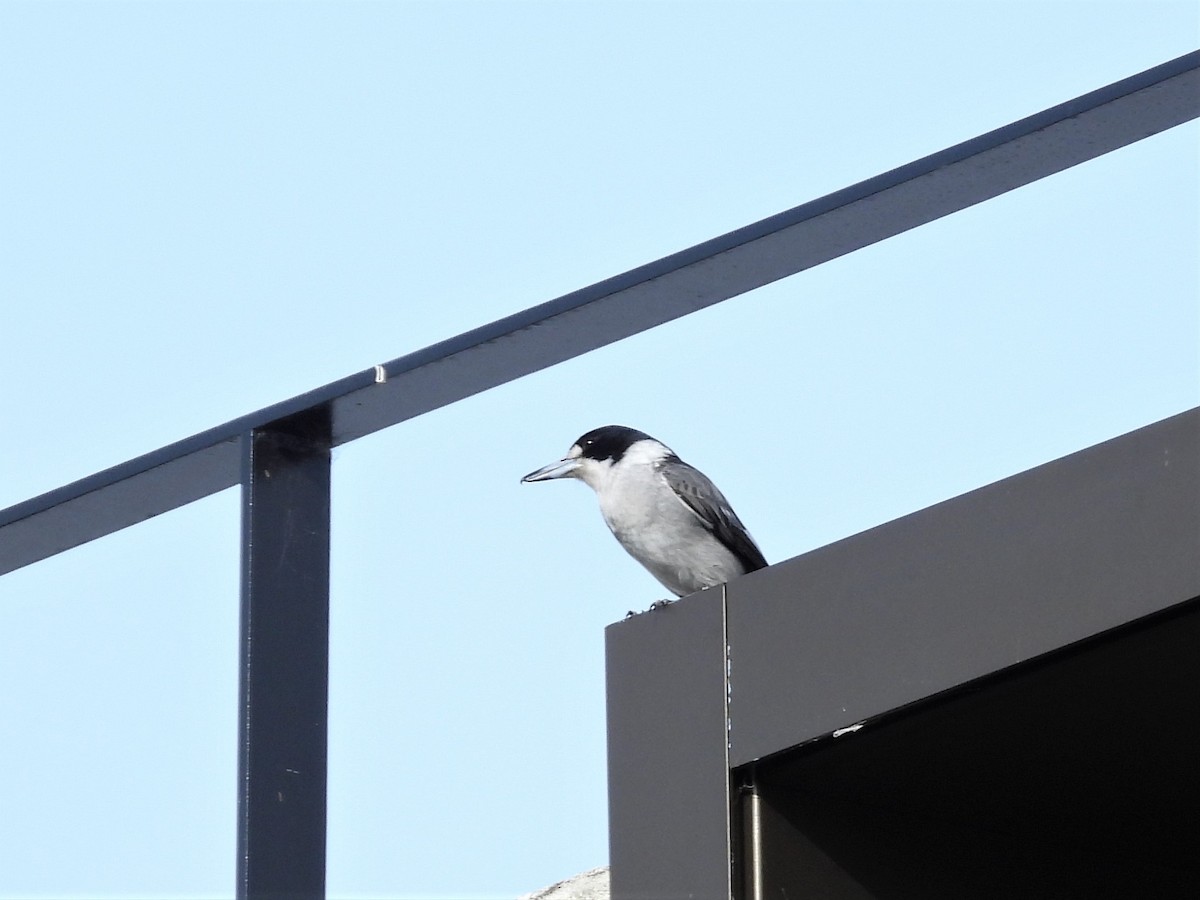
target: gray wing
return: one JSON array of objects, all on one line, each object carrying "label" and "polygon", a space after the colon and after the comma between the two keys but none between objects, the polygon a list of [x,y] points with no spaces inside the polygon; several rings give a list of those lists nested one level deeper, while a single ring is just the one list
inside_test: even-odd
[{"label": "gray wing", "polygon": [[680,500],[695,514],[705,527],[727,546],[742,564],[747,572],[766,567],[767,562],[724,496],[708,477],[698,470],[676,458],[662,462],[660,472]]}]

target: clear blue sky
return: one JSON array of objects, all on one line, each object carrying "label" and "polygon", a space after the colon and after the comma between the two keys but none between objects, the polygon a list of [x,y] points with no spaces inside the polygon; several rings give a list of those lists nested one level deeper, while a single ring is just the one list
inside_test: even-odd
[{"label": "clear blue sky", "polygon": [[[669,3],[7,3],[0,4],[0,422],[1,508],[216,424],[809,200],[1185,53],[1200,45],[1200,8],[1193,2],[727,4]],[[1200,403],[1199,132],[1192,123],[780,283],[342,448],[335,457],[330,754],[329,897],[512,897],[606,861],[603,627],[663,593],[606,533],[589,491],[575,484],[518,485],[518,476],[561,455],[580,433],[607,422],[633,425],[657,436],[720,483],[771,560],[782,560]],[[233,894],[237,712],[238,494],[233,490],[0,579],[0,897],[219,897]]]}]

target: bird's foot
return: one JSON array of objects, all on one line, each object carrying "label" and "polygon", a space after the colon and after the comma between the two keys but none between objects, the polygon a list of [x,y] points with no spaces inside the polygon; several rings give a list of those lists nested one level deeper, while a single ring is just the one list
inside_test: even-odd
[{"label": "bird's foot", "polygon": [[[676,602],[676,600],[670,599],[661,599],[651,604],[645,612],[652,612],[666,607]],[[643,614],[629,609],[625,617],[626,620],[641,614]]]}]

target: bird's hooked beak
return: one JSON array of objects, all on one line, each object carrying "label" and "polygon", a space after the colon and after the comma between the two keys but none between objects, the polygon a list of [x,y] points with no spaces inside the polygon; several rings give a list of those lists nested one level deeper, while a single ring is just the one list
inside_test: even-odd
[{"label": "bird's hooked beak", "polygon": [[526,483],[572,477],[581,464],[578,458],[568,457],[537,469],[521,478],[521,483]]}]

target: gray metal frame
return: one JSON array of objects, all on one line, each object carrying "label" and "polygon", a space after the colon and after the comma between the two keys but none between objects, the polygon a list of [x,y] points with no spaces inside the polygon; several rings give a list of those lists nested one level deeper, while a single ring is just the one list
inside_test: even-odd
[{"label": "gray metal frame", "polygon": [[[1197,51],[889,172],[605,281],[256,412],[0,511],[0,575],[240,483],[243,489],[242,741],[238,897],[323,896],[328,568],[328,449],[775,281],[1180,124],[1200,115],[1200,55]],[[615,821],[634,827],[625,810],[648,808],[654,797],[631,798],[620,778],[611,790]],[[618,834],[614,846],[614,885],[631,885],[635,869]],[[714,705],[700,700],[695,738],[711,740]],[[696,619],[694,641],[719,642],[710,615]],[[299,513],[307,528],[271,535],[288,509]],[[703,840],[677,842],[701,849],[730,826],[706,823]],[[717,792],[696,797],[697,824],[717,806]],[[259,566],[264,545],[288,560],[285,570]],[[667,760],[655,756],[655,787],[676,777]],[[300,611],[300,621],[278,641],[266,635]],[[279,491],[267,484],[264,474],[271,465],[287,475]],[[609,686],[626,706],[637,699],[618,679]],[[691,660],[698,677],[712,678],[706,656]],[[289,867],[299,854],[311,854],[312,864],[298,874]],[[612,701],[617,721],[628,714],[632,729],[639,719]],[[714,783],[724,785],[730,769],[723,763]],[[756,582],[764,587],[783,575],[767,574]],[[696,862],[697,877],[718,867]],[[693,614],[673,609],[669,623]],[[301,748],[281,755],[282,743]],[[610,750],[624,759],[619,741]]]},{"label": "gray metal frame", "polygon": [[[1091,876],[1118,883],[1098,857],[1119,850],[1117,869],[1142,888],[1130,895],[1163,897],[1186,876],[1200,885],[1200,857],[1181,848],[1200,839],[1200,782],[1192,771],[1200,752],[1200,654],[1189,640],[1200,627],[1200,415],[1200,408],[1169,419],[624,622],[608,628],[610,851],[613,897],[727,898],[733,858],[737,896],[869,897],[1102,896]],[[1097,812],[1089,817],[1047,806],[1047,782],[1066,804]],[[1128,728],[1148,728],[1132,757]],[[1042,849],[1048,832],[1060,842],[1048,859]]]}]

